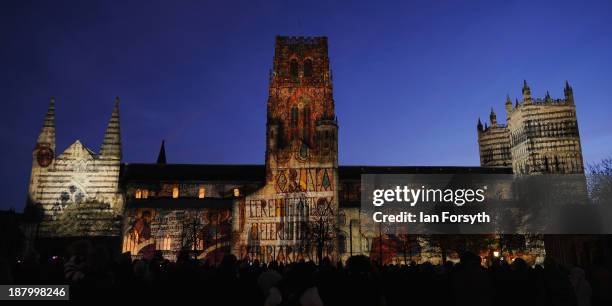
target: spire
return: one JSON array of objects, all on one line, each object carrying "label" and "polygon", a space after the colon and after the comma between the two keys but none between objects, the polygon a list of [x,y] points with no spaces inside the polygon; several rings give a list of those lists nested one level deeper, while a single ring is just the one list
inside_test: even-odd
[{"label": "spire", "polygon": [[162,140],[162,142],[158,156],[157,160],[157,164],[166,164],[166,160],[165,145],[165,140]]},{"label": "spire", "polygon": [[566,80],[565,84],[564,93],[566,102],[573,104],[574,102],[573,92],[573,88],[570,86],[568,81]]},{"label": "spire", "polygon": [[101,157],[111,159],[121,160],[122,156],[121,147],[120,124],[119,115],[119,99],[117,96],[115,99],[113,111],[106,130],[102,146],[100,152]]},{"label": "spire", "polygon": [[478,132],[481,132],[483,130],[483,126],[481,121],[480,118],[478,118],[477,127]]},{"label": "spire", "polygon": [[491,127],[495,127],[497,126],[496,115],[493,108],[492,109],[491,107],[490,118]]},{"label": "spire", "polygon": [[55,152],[55,101],[54,97],[51,97],[48,109],[44,121],[43,126],[37,140],[37,147],[41,145],[50,147]]},{"label": "spire", "polygon": [[515,107],[518,107],[519,105],[518,99],[516,97],[515,99]]},{"label": "spire", "polygon": [[545,101],[547,102],[551,102],[552,100],[550,96],[549,92],[547,89],[545,96]]},{"label": "spire", "polygon": [[530,88],[527,83],[525,79],[522,90],[523,96],[523,101],[527,103],[531,103],[531,93]]},{"label": "spire", "polygon": [[507,118],[509,118],[510,114],[510,113],[512,110],[512,102],[509,96],[509,94],[507,94],[505,103],[505,107]]}]

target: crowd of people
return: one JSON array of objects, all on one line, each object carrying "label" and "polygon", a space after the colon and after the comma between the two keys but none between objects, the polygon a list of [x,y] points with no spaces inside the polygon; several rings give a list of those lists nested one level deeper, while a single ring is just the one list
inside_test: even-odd
[{"label": "crowd of people", "polygon": [[194,259],[187,253],[180,253],[175,263],[158,257],[148,260],[133,260],[128,253],[114,259],[105,249],[93,247],[87,240],[73,244],[67,258],[55,257],[42,261],[37,258],[28,258],[13,264],[2,263],[0,279],[4,284],[70,284],[70,299],[75,300],[168,300],[189,299],[196,303],[207,305],[295,305],[308,306],[331,305],[468,305],[472,306],[483,305],[612,305],[612,290],[609,270],[597,263],[585,270],[577,267],[568,269],[547,258],[543,264],[532,267],[521,259],[516,259],[510,264],[498,260],[489,267],[483,267],[479,256],[465,252],[458,263],[447,262],[441,266],[427,263],[403,265],[378,265],[365,256],[353,256],[344,263],[332,263],[328,259],[317,265],[312,262],[299,262],[286,264],[274,262],[264,264],[257,261],[242,261],[231,255],[225,255],[219,265],[213,266]]}]

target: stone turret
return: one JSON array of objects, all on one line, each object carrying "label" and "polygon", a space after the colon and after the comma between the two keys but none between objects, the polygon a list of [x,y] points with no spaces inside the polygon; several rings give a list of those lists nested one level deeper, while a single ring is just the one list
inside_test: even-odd
[{"label": "stone turret", "polygon": [[547,92],[546,90],[545,98],[544,96],[544,101],[547,103],[551,103],[552,101],[551,97],[548,90]]},{"label": "stone turret", "polygon": [[524,84],[522,90],[523,99],[523,103],[528,104],[530,104],[532,101],[531,93],[530,88],[527,83],[525,79],[524,81]]},{"label": "stone turret", "polygon": [[566,102],[570,104],[574,104],[574,100],[573,91],[572,87],[570,86],[568,81],[565,82],[564,93]]},{"label": "stone turret", "polygon": [[512,110],[512,102],[510,98],[509,93],[506,98],[505,105],[506,115],[507,117],[505,118],[509,118],[510,114]]},{"label": "stone turret", "polygon": [[117,96],[115,99],[113,111],[106,130],[102,146],[100,152],[100,158],[120,161],[122,157],[121,137],[120,132],[119,109],[119,99]]},{"label": "stone turret", "polygon": [[48,110],[45,116],[43,126],[37,140],[37,146],[42,145],[49,147],[54,153],[56,147],[55,136],[55,97],[51,97],[49,105]]},{"label": "stone turret", "polygon": [[50,100],[48,110],[45,116],[42,128],[37,139],[35,147],[32,153],[32,166],[28,192],[28,201],[31,203],[38,203],[40,193],[38,189],[40,176],[44,173],[47,173],[49,168],[51,168],[55,160],[56,141],[55,120],[55,100],[52,96]]},{"label": "stone turret", "polygon": [[496,113],[495,113],[493,108],[491,108],[490,117],[491,128],[492,127],[497,127],[497,124]]}]

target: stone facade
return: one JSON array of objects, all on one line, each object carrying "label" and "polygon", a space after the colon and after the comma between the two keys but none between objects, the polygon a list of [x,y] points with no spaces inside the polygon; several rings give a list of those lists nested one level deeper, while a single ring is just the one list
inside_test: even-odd
[{"label": "stone facade", "polygon": [[530,88],[525,81],[522,89],[523,97],[521,103],[517,100],[514,107],[509,97],[506,98],[507,125],[501,125],[497,123],[495,113],[491,111],[491,126],[482,126],[480,119],[477,126],[481,165],[486,167],[507,166],[511,165],[515,174],[584,174],[583,160],[572,87],[566,82],[564,90],[565,99],[552,99],[547,92],[543,99],[532,99]]}]

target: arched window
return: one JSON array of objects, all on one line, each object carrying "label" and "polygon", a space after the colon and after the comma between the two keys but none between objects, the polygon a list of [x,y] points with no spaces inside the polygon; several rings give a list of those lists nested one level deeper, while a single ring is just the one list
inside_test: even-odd
[{"label": "arched window", "polygon": [[141,199],[142,197],[142,191],[139,189],[138,188],[135,192],[135,198],[137,199]]},{"label": "arched window", "polygon": [[178,198],[179,196],[179,188],[178,186],[174,186],[172,190],[172,198]]},{"label": "arched window", "polygon": [[313,72],[313,67],[312,60],[310,59],[306,59],[304,63],[304,77],[311,77]]},{"label": "arched window", "polygon": [[171,250],[171,239],[168,234],[163,240],[163,250]]},{"label": "arched window", "polygon": [[171,239],[167,234],[166,236],[160,239],[156,239],[156,249],[162,251],[169,251],[170,249],[171,243]]},{"label": "arched window", "polygon": [[297,78],[298,76],[298,64],[296,59],[292,59],[290,63],[290,76],[293,78]]},{"label": "arched window", "polygon": [[235,188],[234,187],[233,192],[234,197],[239,197],[240,195],[240,190],[239,188]]},{"label": "arched window", "polygon": [[206,192],[205,188],[204,186],[200,186],[198,192],[198,198],[205,198]]}]

